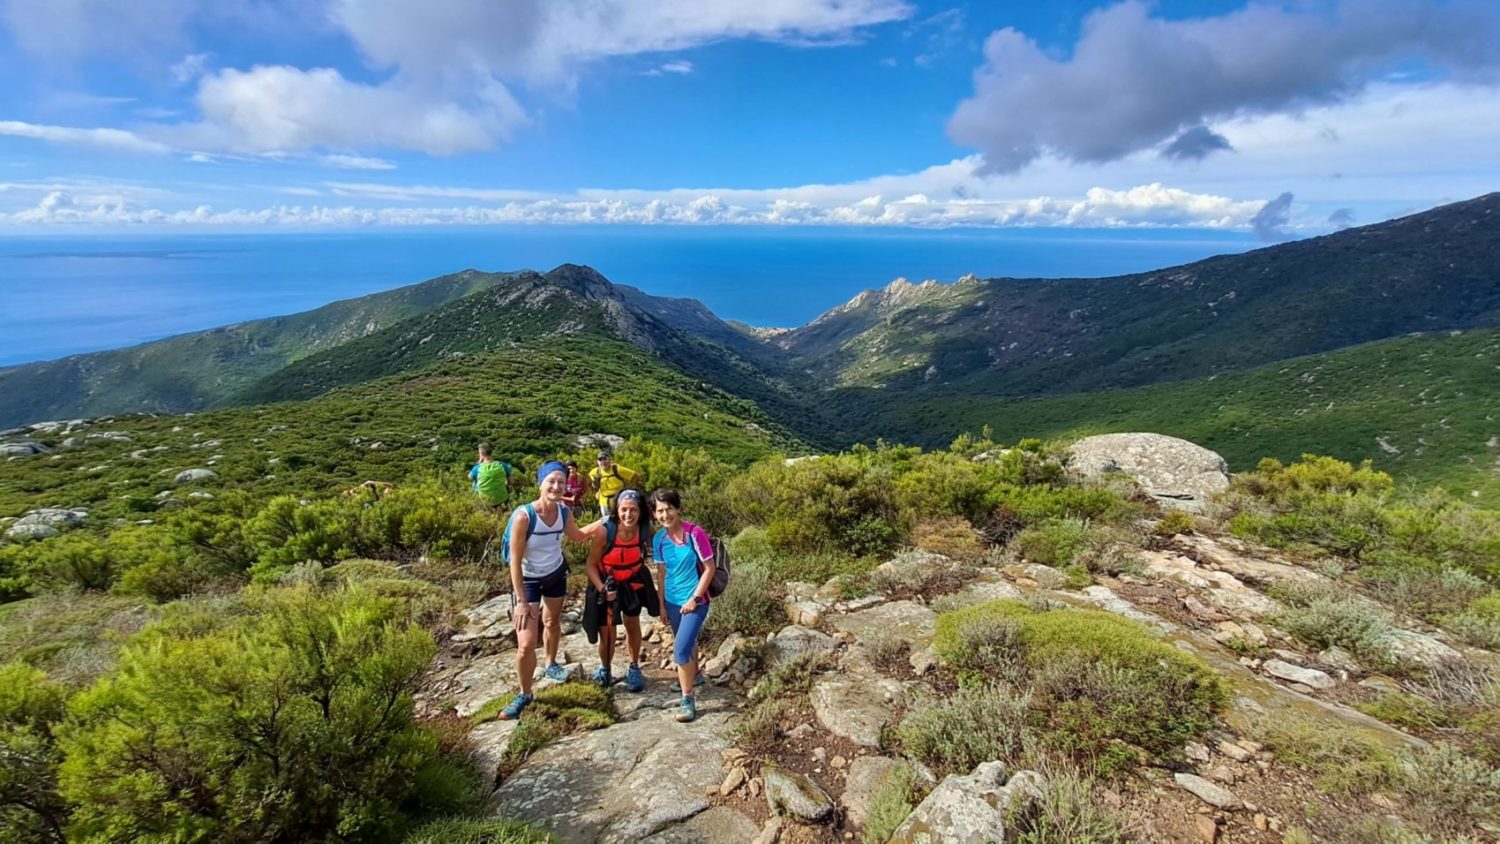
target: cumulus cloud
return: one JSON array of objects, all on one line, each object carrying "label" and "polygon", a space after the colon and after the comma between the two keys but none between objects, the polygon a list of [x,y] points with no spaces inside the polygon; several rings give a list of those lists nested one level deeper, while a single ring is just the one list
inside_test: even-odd
[{"label": "cumulus cloud", "polygon": [[28,138],[56,143],[85,146],[127,152],[160,154],[172,151],[168,145],[143,138],[129,131],[109,128],[79,128],[37,124],[18,121],[0,121],[0,135]]},{"label": "cumulus cloud", "polygon": [[[1122,190],[1095,188],[1078,197],[982,198],[912,192],[870,193],[876,184],[894,191],[926,183],[935,187],[949,179],[960,167],[933,168],[932,173],[837,185],[820,185],[772,190],[589,191],[560,195],[466,188],[421,187],[403,188],[364,183],[327,183],[329,193],[354,202],[375,199],[402,205],[273,206],[269,208],[217,210],[207,205],[170,211],[104,193],[85,200],[64,189],[49,192],[34,206],[0,216],[0,221],[16,225],[320,227],[517,224],[764,225],[831,225],[925,227],[1173,227],[1245,228],[1265,203],[1190,192],[1153,184]],[[306,196],[304,188],[277,188],[277,192]],[[417,204],[443,198],[469,204]]]},{"label": "cumulus cloud", "polygon": [[1289,192],[1283,192],[1274,199],[1267,202],[1250,218],[1250,226],[1258,238],[1267,241],[1278,241],[1287,239],[1288,235],[1286,229],[1290,221],[1290,210],[1294,195]]},{"label": "cumulus cloud", "polygon": [[326,147],[349,149],[395,146],[441,156],[488,148],[524,120],[520,106],[502,85],[481,86],[464,104],[442,98],[424,86],[393,83],[371,85],[348,80],[334,68],[304,70],[287,66],[258,66],[246,71],[226,69],[201,80],[197,99],[203,118],[199,123],[158,128],[158,135],[183,147],[244,153],[297,152]]},{"label": "cumulus cloud", "polygon": [[1493,84],[1500,73],[1500,6],[1479,0],[1435,4],[1411,0],[1345,0],[1336,4],[1302,4],[1287,8],[1259,3],[1218,17],[1174,21],[1153,16],[1147,3],[1131,0],[1090,14],[1070,55],[1060,58],[1012,28],[996,31],[985,41],[985,64],[976,72],[974,94],[959,105],[947,124],[954,141],[983,150],[991,172],[1013,173],[1046,154],[1077,162],[1109,162],[1229,118],[1292,112],[1315,106],[1348,101],[1401,61],[1416,60],[1456,78]]},{"label": "cumulus cloud", "polygon": [[1355,220],[1355,215],[1353,209],[1349,208],[1339,208],[1330,214],[1327,220],[1328,223],[1338,230],[1347,228],[1353,225]]}]

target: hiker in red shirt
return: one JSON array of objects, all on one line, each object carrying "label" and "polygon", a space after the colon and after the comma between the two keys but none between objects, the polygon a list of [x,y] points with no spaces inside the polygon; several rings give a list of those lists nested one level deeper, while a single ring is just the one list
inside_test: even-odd
[{"label": "hiker in red shirt", "polygon": [[625,679],[626,688],[633,693],[644,690],[644,680],[640,666],[642,643],[640,613],[643,608],[652,616],[659,615],[659,596],[649,570],[648,522],[644,512],[643,497],[638,490],[626,488],[615,497],[610,516],[601,529],[594,529],[586,568],[589,584],[585,597],[584,628],[591,640],[597,630],[601,665],[594,674],[594,681],[605,688],[612,684],[612,661],[616,638],[616,625],[623,622],[630,662]]}]

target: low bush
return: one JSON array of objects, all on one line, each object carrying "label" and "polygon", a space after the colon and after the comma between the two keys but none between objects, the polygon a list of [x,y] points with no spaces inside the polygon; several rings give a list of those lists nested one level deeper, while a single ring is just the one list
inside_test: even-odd
[{"label": "low bush", "polygon": [[1494,593],[1485,597],[1474,600],[1461,612],[1447,618],[1445,622],[1448,627],[1472,645],[1493,650],[1500,650],[1500,593]]},{"label": "low bush", "polygon": [[1093,781],[1070,771],[1051,772],[1037,813],[1023,823],[1017,842],[1024,844],[1123,844],[1131,839],[1127,833],[1124,822],[1116,813],[1100,805],[1095,798]]},{"label": "low bush", "polygon": [[887,773],[870,796],[866,823],[861,838],[862,844],[886,844],[921,799],[915,771],[908,763],[900,762]]},{"label": "low bush", "polygon": [[1431,621],[1461,611],[1474,600],[1481,598],[1490,591],[1489,585],[1481,578],[1463,569],[1427,565],[1418,559],[1400,563],[1394,561],[1394,555],[1380,555],[1384,564],[1367,566],[1360,570],[1359,577],[1376,598],[1399,611]]},{"label": "low bush", "polygon": [[1500,823],[1500,769],[1462,754],[1458,749],[1448,745],[1440,745],[1415,755],[1410,773],[1402,780],[1402,787],[1427,827],[1455,834],[1466,834],[1484,824]]},{"label": "low bush", "polygon": [[1304,771],[1313,776],[1315,784],[1324,791],[1336,794],[1363,794],[1379,790],[1398,782],[1403,773],[1399,758],[1387,747],[1361,731],[1290,712],[1257,718],[1249,727],[1250,734],[1273,752],[1279,761]]},{"label": "low bush", "polygon": [[1358,710],[1387,723],[1410,729],[1430,729],[1454,726],[1454,718],[1448,711],[1426,699],[1406,692],[1393,691],[1384,693],[1374,701],[1355,704]]},{"label": "low bush", "polygon": [[1387,615],[1372,603],[1330,586],[1316,585],[1282,584],[1272,590],[1272,594],[1286,604],[1284,608],[1268,617],[1268,621],[1312,648],[1320,650],[1336,646],[1349,651],[1368,663],[1385,668],[1393,668],[1385,641],[1392,629]]},{"label": "low bush", "polygon": [[0,667],[0,842],[61,842],[67,815],[66,803],[58,793],[56,772],[59,756],[52,737],[53,728],[62,720],[65,709],[65,696],[63,688],[50,681],[43,672],[21,663],[10,663]]},{"label": "low bush", "polygon": [[458,817],[431,821],[412,830],[403,840],[404,844],[547,844],[555,840],[552,836],[521,821],[509,819],[475,818]]},{"label": "low bush", "polygon": [[944,660],[969,678],[996,678],[1031,689],[1031,720],[1051,747],[1089,760],[1102,771],[1130,762],[1136,754],[1121,743],[1157,756],[1170,756],[1187,740],[1203,734],[1227,702],[1228,693],[1221,679],[1198,659],[1153,638],[1138,624],[1098,610],[1061,610],[1038,612],[1018,601],[998,601],[945,613],[938,618],[934,648]]},{"label": "low bush", "polygon": [[960,517],[948,517],[918,520],[912,532],[912,543],[918,549],[942,555],[959,562],[974,564],[982,560],[987,552],[981,536],[967,519]]},{"label": "low bush", "polygon": [[718,641],[734,631],[749,637],[762,637],[783,627],[787,620],[781,594],[781,585],[773,581],[763,564],[751,562],[734,565],[734,576],[725,592],[712,600],[713,609],[705,626],[705,635],[709,642]]},{"label": "low bush", "polygon": [[928,599],[955,591],[978,574],[972,563],[931,555],[920,551],[902,553],[869,573],[868,584],[871,590],[895,597],[913,596]]},{"label": "low bush", "polygon": [[1196,529],[1195,521],[1188,513],[1173,509],[1165,512],[1152,530],[1155,535],[1163,537],[1169,537],[1177,535],[1193,533]]},{"label": "low bush", "polygon": [[894,732],[903,752],[931,767],[940,778],[949,773],[968,774],[978,763],[998,759],[1016,759],[1027,749],[1030,695],[1017,694],[1000,684],[963,685],[953,695],[915,707],[903,717]]},{"label": "low bush", "polygon": [[323,592],[301,587],[252,597],[253,613],[227,621],[185,614],[147,629],[124,649],[117,669],[71,702],[69,720],[60,733],[60,791],[75,806],[69,834],[129,839],[227,837],[267,840],[289,836],[389,837],[413,814],[460,810],[477,795],[478,777],[438,751],[436,737],[412,721],[412,694],[435,649],[426,631],[395,623],[399,604],[354,590]]}]

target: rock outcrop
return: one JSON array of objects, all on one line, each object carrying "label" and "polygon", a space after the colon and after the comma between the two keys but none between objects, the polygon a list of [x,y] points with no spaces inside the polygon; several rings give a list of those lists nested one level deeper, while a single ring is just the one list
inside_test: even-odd
[{"label": "rock outcrop", "polygon": [[1204,511],[1212,498],[1228,488],[1230,477],[1227,462],[1217,453],[1183,439],[1152,433],[1124,433],[1085,437],[1070,448],[1071,468],[1086,478],[1116,472],[1127,475],[1164,506],[1195,513]]}]

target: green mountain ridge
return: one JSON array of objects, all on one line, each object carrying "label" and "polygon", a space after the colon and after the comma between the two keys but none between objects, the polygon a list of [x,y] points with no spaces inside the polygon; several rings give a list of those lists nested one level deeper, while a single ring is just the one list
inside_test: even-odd
[{"label": "green mountain ridge", "polygon": [[101,416],[114,413],[195,411],[217,406],[255,381],[315,352],[344,344],[432,308],[472,294],[504,280],[508,275],[467,270],[423,282],[353,299],[337,301],[307,312],[246,322],[177,336],[132,347],[0,369],[0,428],[48,419]]},{"label": "green mountain ridge", "polygon": [[865,292],[804,327],[775,336],[774,342],[822,383],[907,390],[958,389],[1013,395],[1080,392],[1191,379],[1420,331],[1476,328],[1500,324],[1500,192],[1391,221],[1146,273],[1094,279],[964,278],[953,284],[895,282],[882,290]]}]

